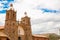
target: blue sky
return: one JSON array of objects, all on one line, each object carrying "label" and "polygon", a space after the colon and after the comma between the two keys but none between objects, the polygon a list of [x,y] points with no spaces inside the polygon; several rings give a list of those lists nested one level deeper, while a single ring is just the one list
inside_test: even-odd
[{"label": "blue sky", "polygon": [[[13,3],[13,7],[15,10],[16,12],[17,10],[17,20],[20,19],[22,19],[20,18],[24,16],[24,12],[26,11],[28,15],[31,19],[31,23],[32,27],[31,25],[32,29],[32,32],[36,34],[45,33],[57,33],[58,34],[59,33],[58,28],[60,28],[60,0],[38,0],[40,1],[36,0],[4,0],[6,1],[0,0],[0,25],[4,25],[5,19],[5,14],[7,9],[9,9],[9,4],[12,3]],[[56,28],[56,29],[55,30],[55,28]]]},{"label": "blue sky", "polygon": [[0,0],[1,3],[0,4],[1,4],[0,7],[1,8],[3,9],[0,10],[0,14],[2,14],[6,13],[7,8],[9,8],[9,3],[14,2],[14,0]]},{"label": "blue sky", "polygon": [[60,10],[57,10],[45,8],[39,8],[37,9],[43,11],[43,13],[47,12],[48,14],[48,12],[53,13],[60,13]]}]

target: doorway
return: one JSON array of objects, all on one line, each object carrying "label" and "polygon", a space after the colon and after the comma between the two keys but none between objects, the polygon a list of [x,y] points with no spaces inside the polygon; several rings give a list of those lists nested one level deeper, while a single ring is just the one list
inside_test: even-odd
[{"label": "doorway", "polygon": [[18,40],[21,40],[21,37],[18,37]]},{"label": "doorway", "polygon": [[8,37],[7,40],[9,40]]}]

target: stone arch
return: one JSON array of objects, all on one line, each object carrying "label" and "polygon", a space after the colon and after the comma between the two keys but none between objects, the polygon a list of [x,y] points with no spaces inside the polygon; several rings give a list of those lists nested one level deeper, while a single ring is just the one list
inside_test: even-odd
[{"label": "stone arch", "polygon": [[18,35],[24,35],[24,28],[22,26],[18,26]]},{"label": "stone arch", "polygon": [[18,40],[20,39],[21,40],[25,40],[25,31],[23,27],[22,26],[18,26]]},{"label": "stone arch", "polygon": [[8,37],[7,40],[10,40]]},{"label": "stone arch", "polygon": [[10,40],[8,37],[4,36],[0,36],[0,40]]},{"label": "stone arch", "polygon": [[1,31],[0,34],[0,40],[10,40],[10,37],[8,35]]}]

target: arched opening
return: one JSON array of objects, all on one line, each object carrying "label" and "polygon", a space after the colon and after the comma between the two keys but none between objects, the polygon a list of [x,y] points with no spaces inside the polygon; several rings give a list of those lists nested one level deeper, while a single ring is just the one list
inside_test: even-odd
[{"label": "arched opening", "polygon": [[24,40],[25,37],[24,32],[24,28],[22,26],[18,26],[18,40]]},{"label": "arched opening", "polygon": [[6,39],[9,40],[9,38]]},{"label": "arched opening", "polygon": [[20,35],[24,35],[24,30],[20,25],[18,28],[18,33],[19,37]]},{"label": "arched opening", "polygon": [[18,40],[21,40],[21,37],[18,37]]}]

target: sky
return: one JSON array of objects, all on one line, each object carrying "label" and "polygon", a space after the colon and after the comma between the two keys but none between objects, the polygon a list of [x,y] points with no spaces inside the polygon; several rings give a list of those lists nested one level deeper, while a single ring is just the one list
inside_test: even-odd
[{"label": "sky", "polygon": [[59,3],[60,5],[60,0],[0,0],[0,24],[1,26],[4,25],[5,22],[6,10],[10,8],[9,4],[10,5],[12,2],[14,10],[17,11],[17,20],[18,20],[22,19],[20,18],[24,16],[24,12],[27,12],[27,14],[31,19],[31,23],[32,33],[35,34],[48,33],[54,33],[59,34],[60,24],[60,8]]}]

